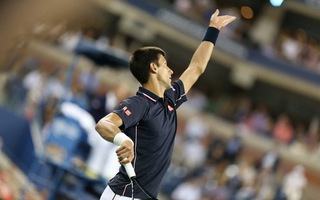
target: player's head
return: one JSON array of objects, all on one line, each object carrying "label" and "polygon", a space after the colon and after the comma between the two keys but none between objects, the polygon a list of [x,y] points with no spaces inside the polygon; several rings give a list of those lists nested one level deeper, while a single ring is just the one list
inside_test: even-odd
[{"label": "player's head", "polygon": [[148,82],[150,75],[150,67],[151,63],[153,63],[157,65],[159,65],[158,61],[160,56],[161,55],[165,57],[165,52],[160,48],[152,46],[146,46],[148,47],[143,47],[136,50],[131,57],[129,63],[129,65],[131,72],[134,76],[142,85]]}]

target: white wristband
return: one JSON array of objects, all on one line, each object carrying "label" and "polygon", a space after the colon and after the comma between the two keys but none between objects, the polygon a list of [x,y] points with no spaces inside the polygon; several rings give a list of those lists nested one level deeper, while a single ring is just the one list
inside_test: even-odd
[{"label": "white wristband", "polygon": [[128,140],[133,143],[133,142],[125,133],[121,132],[120,132],[116,134],[113,140],[113,143],[117,145],[118,146],[120,146],[123,141]]}]

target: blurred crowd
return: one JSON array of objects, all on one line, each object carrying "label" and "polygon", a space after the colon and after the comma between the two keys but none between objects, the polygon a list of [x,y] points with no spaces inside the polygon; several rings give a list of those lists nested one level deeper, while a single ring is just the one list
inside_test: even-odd
[{"label": "blurred crowd", "polygon": [[[44,152],[39,153],[45,155],[51,160],[60,165],[65,165],[79,171],[85,173],[88,177],[95,178],[102,177],[108,179],[117,172],[120,165],[117,161],[115,150],[116,146],[103,140],[95,130],[95,125],[98,120],[109,112],[119,103],[120,99],[124,99],[129,94],[129,86],[123,83],[107,85],[99,81],[94,70],[83,71],[78,68],[71,70],[49,61],[32,57],[29,57],[16,71],[6,74],[5,80],[2,85],[3,89],[1,104],[4,107],[28,120],[30,123],[36,123],[39,128],[41,146],[44,146]],[[23,193],[17,193],[14,198],[12,197],[16,187],[12,188],[12,183],[6,182],[2,185],[4,191],[0,190],[0,196],[6,200],[13,199],[18,199],[16,196]],[[6,185],[9,189],[11,197],[4,197]],[[108,160],[109,154],[116,159],[109,162]],[[48,191],[41,188],[40,192],[48,194]],[[42,172],[30,171],[30,174],[35,173],[44,173]],[[43,198],[49,197],[44,195]]]},{"label": "blurred crowd", "polygon": [[261,104],[255,105],[247,98],[241,98],[232,109],[231,113],[221,113],[223,116],[237,124],[238,130],[244,134],[256,134],[260,136],[271,140],[278,144],[282,144],[288,146],[289,150],[293,152],[295,155],[299,156],[309,154],[313,160],[319,160],[319,120],[316,116],[309,121],[305,122],[295,119],[285,112],[277,114],[271,112],[266,105]]},{"label": "blurred crowd", "polygon": [[303,195],[303,190],[307,183],[307,180],[304,174],[304,167],[297,165],[284,175],[279,175],[279,166],[281,159],[275,150],[271,150],[260,156],[250,158],[243,152],[245,148],[241,138],[238,134],[227,140],[217,136],[208,129],[208,123],[204,117],[200,115],[191,118],[187,121],[181,134],[177,137],[175,153],[172,164],[165,178],[162,188],[162,192],[171,199],[176,200],[192,200],[197,199],[205,200],[214,199],[225,200],[256,199],[301,199]]},{"label": "blurred crowd", "polygon": [[14,200],[18,199],[29,200],[42,200],[42,197],[46,194],[41,194],[31,185],[27,184],[27,183],[21,174],[20,170],[10,161],[2,155],[1,148],[0,149],[0,199],[3,200]]},{"label": "blurred crowd", "polygon": [[320,69],[320,50],[319,41],[315,38],[308,35],[305,31],[301,29],[295,30],[287,28],[282,28],[279,32],[272,45],[270,46],[261,46],[262,53],[271,58],[280,60],[288,63],[294,67],[302,68],[303,69],[309,71],[313,73],[319,73]]},{"label": "blurred crowd", "polygon": [[[195,89],[191,91],[189,100],[186,104],[187,109],[197,110],[196,114],[187,120],[183,119],[179,120],[180,125],[177,135],[173,162],[163,183],[162,190],[162,195],[172,200],[239,199],[283,199],[283,196],[296,195],[289,199],[301,199],[303,189],[307,183],[303,167],[299,165],[295,167],[283,177],[279,175],[278,167],[281,160],[276,151],[267,152],[260,157],[250,159],[241,151],[244,147],[240,137],[245,132],[255,133],[270,139],[293,146],[304,145],[307,151],[316,150],[319,146],[318,139],[312,139],[302,127],[293,128],[285,113],[273,124],[265,107],[252,108],[248,99],[243,101],[231,117],[240,128],[238,133],[230,139],[220,138],[209,127],[210,122],[201,111],[208,105],[205,95]],[[57,149],[52,150],[46,141],[54,132],[50,131],[51,126],[60,115],[77,120],[88,136],[86,143],[90,146],[86,151],[86,156],[73,155],[71,162],[72,166],[84,171],[88,176],[95,177],[101,176],[107,179],[112,177],[116,173],[119,166],[114,152],[116,147],[100,138],[93,130],[95,122],[112,110],[121,100],[132,94],[128,83],[113,85],[103,84],[92,71],[75,71],[70,80],[66,79],[68,72],[49,63],[33,58],[29,58],[20,69],[19,77],[9,77],[5,87],[6,96],[5,105],[26,117],[30,121],[35,120],[39,121],[43,140],[48,145],[47,154],[58,161],[64,161]],[[71,131],[72,125],[68,120],[68,124],[65,130]],[[313,124],[314,131],[318,131],[318,124]],[[79,150],[84,151],[82,144]]]},{"label": "blurred crowd", "polygon": [[[271,44],[258,44],[251,38],[249,33],[254,23],[254,19],[247,19],[242,16],[241,17],[240,8],[234,7],[220,8],[220,13],[237,16],[238,20],[229,27],[226,27],[227,30],[222,30],[228,35],[249,47],[253,49],[257,49],[264,55],[273,59],[276,59],[282,62],[286,62],[293,67],[303,68],[302,69],[316,73],[320,73],[320,45],[318,39],[310,35],[302,29],[297,29],[284,27],[280,27],[278,33],[273,40]],[[198,1],[192,0],[167,0],[177,12],[190,18],[202,24],[206,24],[210,17],[214,9],[219,7],[215,1],[205,0]],[[256,20],[259,16],[258,11],[255,15]]]},{"label": "blurred crowd", "polygon": [[[219,99],[215,99],[217,104],[215,114],[232,121],[239,126],[236,136],[230,139],[220,138],[208,126],[209,122],[203,113],[209,101],[201,91],[194,89],[190,93],[186,107],[201,113],[187,120],[181,119],[180,126],[176,140],[176,148],[173,163],[163,183],[162,192],[165,197],[176,200],[188,199],[192,200],[199,199],[283,199],[284,195],[293,195],[292,191],[296,191],[298,197],[302,195],[302,191],[307,183],[303,166],[297,166],[283,178],[278,176],[278,167],[281,159],[276,151],[271,151],[262,156],[255,159],[249,159],[242,153],[243,145],[240,135],[251,134],[256,134],[286,145],[299,156],[317,154],[319,150],[319,127],[317,118],[311,122],[308,128],[303,125],[293,126],[287,114],[281,114],[274,122],[265,106],[253,107],[249,99],[245,98],[235,104],[233,111],[222,103],[218,103]],[[87,124],[91,121],[90,127],[85,129],[88,136],[87,142],[90,147],[87,151],[85,156],[78,157],[71,160],[73,166],[84,171],[89,176],[95,177],[102,176],[108,179],[112,177],[119,166],[114,153],[115,147],[111,144],[97,137],[92,129],[97,121],[109,112],[123,99],[131,94],[130,85],[126,83],[111,85],[101,82],[94,72],[96,70],[82,71],[75,70],[73,75],[68,77],[68,71],[52,63],[29,57],[16,74],[9,76],[5,85],[6,99],[4,103],[8,107],[23,115],[30,121],[35,120],[39,121],[44,143],[49,136],[51,123],[61,114],[79,121],[86,119],[83,111],[91,116],[92,120],[85,120]],[[61,161],[60,154],[56,151],[52,152],[48,149],[49,155]],[[59,106],[66,105],[66,102],[73,105],[63,109]],[[230,102],[233,97],[226,101],[226,99],[220,102]],[[102,149],[109,153],[101,154]],[[79,124],[85,128],[84,123]]]},{"label": "blurred crowd", "polygon": [[319,162],[320,156],[320,133],[319,118],[315,115],[313,118],[306,120],[298,116],[290,114],[283,110],[279,112],[275,112],[272,108],[267,106],[267,102],[263,103],[259,103],[252,101],[249,97],[244,94],[222,92],[213,96],[207,96],[202,92],[195,88],[190,92],[188,101],[186,104],[192,107],[200,110],[205,113],[214,114],[222,118],[235,124],[239,133],[243,135],[249,135],[254,134],[271,141],[277,144],[286,146],[290,152],[299,157],[299,156],[308,155],[310,159]]}]

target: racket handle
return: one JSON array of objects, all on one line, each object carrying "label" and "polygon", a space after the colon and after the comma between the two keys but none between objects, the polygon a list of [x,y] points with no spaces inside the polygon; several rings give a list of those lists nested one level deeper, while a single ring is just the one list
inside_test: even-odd
[{"label": "racket handle", "polygon": [[124,167],[126,171],[128,176],[129,176],[130,179],[136,177],[136,174],[133,167],[131,163],[126,163],[128,164],[123,164]]}]

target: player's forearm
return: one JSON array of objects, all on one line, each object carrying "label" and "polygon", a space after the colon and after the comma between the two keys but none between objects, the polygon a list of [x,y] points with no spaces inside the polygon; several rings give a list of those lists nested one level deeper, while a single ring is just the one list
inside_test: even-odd
[{"label": "player's forearm", "polygon": [[213,43],[206,41],[202,41],[198,48],[196,50],[190,62],[189,68],[193,71],[194,71],[194,75],[198,77],[199,76],[204,72],[211,57],[213,51],[214,45]]},{"label": "player's forearm", "polygon": [[211,31],[207,31],[203,41],[200,44],[196,50],[192,57],[189,65],[185,72],[180,76],[180,80],[184,83],[185,91],[187,93],[200,76],[202,74],[203,74],[207,66],[212,54],[215,42],[218,36],[219,31],[213,34],[212,33]]}]

